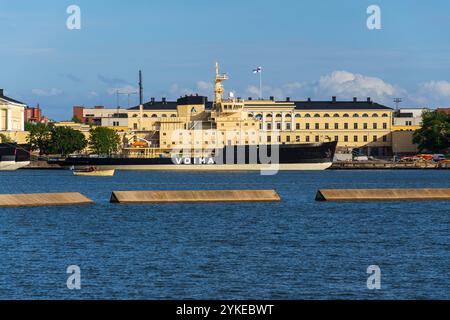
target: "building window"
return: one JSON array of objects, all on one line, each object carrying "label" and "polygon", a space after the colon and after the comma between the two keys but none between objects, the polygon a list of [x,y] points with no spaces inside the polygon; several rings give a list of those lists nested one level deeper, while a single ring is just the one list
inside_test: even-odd
[{"label": "building window", "polygon": [[373,137],[373,142],[375,142],[379,139],[378,138],[375,134]]},{"label": "building window", "polygon": [[383,123],[383,129],[387,129],[387,123]]},{"label": "building window", "polygon": [[291,130],[291,123],[286,123],[286,130]]},{"label": "building window", "polygon": [[358,137],[356,134],[354,137],[354,142],[358,142]]},{"label": "building window", "polygon": [[305,139],[306,142],[310,142],[310,136],[306,136]]},{"label": "building window", "polygon": [[348,142],[348,136],[344,136],[344,142]]},{"label": "building window", "polygon": [[348,130],[349,126],[348,123],[344,123],[344,129],[347,130]]},{"label": "building window", "polygon": [[315,124],[315,129],[318,130],[320,129],[320,127],[318,123]]},{"label": "building window", "polygon": [[281,130],[281,123],[277,123],[276,126],[277,126],[277,130]]},{"label": "building window", "polygon": [[364,134],[363,139],[364,142],[368,142],[368,137],[369,136],[365,135]]},{"label": "building window", "polygon": [[310,129],[310,125],[308,122],[306,125],[306,130],[309,130]]},{"label": "building window", "polygon": [[296,136],[296,142],[301,142],[300,136]]},{"label": "building window", "polygon": [[334,127],[337,131],[339,129],[339,125],[340,124],[336,123],[335,122]]},{"label": "building window", "polygon": [[286,136],[286,142],[290,142],[291,141],[291,137],[290,136]]},{"label": "building window", "polygon": [[315,142],[320,142],[320,137],[319,136],[315,136]]},{"label": "building window", "polygon": [[339,141],[339,137],[337,136],[338,135],[334,136],[334,141],[338,142]]},{"label": "building window", "polygon": [[134,123],[133,125],[133,129],[136,130],[138,129],[138,127],[137,123]]},{"label": "building window", "polygon": [[300,125],[298,122],[296,125],[296,130],[300,130]]},{"label": "building window", "polygon": [[267,136],[267,142],[270,143],[271,143],[272,139],[271,140],[272,137],[271,136]]},{"label": "building window", "polygon": [[277,139],[277,140],[280,144],[281,140],[281,136],[278,136]]},{"label": "building window", "polygon": [[328,130],[329,128],[329,123],[325,123],[325,129]]},{"label": "building window", "polygon": [[272,130],[272,124],[271,123],[267,123],[267,130]]},{"label": "building window", "polygon": [[373,123],[373,129],[377,129],[378,128],[377,123]]},{"label": "building window", "polygon": [[384,136],[383,136],[382,140],[383,138],[383,142],[387,142],[387,135],[386,135]]},{"label": "building window", "polygon": [[364,122],[363,127],[366,131],[368,129],[368,125],[369,124],[365,123]]},{"label": "building window", "polygon": [[357,130],[358,128],[358,123],[354,123],[354,129]]}]

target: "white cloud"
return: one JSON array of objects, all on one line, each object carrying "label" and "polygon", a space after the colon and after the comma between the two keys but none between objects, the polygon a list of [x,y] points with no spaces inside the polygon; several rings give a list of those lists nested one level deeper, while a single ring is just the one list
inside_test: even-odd
[{"label": "white cloud", "polygon": [[[374,100],[384,102],[391,101],[393,97],[399,95],[401,96],[406,94],[406,91],[394,85],[388,83],[380,78],[362,75],[345,71],[333,71],[332,73],[322,76],[318,81],[312,82],[294,82],[285,84],[280,87],[263,86],[263,94],[266,98],[273,95],[276,99],[283,99],[289,96],[296,98],[303,98],[310,97],[314,99],[331,99],[331,96],[337,96],[340,100],[349,99],[356,97],[361,98],[372,97]],[[249,86],[246,91],[249,94],[254,97],[259,96],[259,87],[253,86]]]},{"label": "white cloud", "polygon": [[32,94],[36,95],[37,96],[45,97],[58,96],[62,95],[63,91],[59,89],[53,88],[49,89],[32,89]]},{"label": "white cloud", "polygon": [[450,97],[450,82],[443,80],[441,81],[432,81],[425,83],[420,86],[420,89],[425,92],[436,95],[439,97]]},{"label": "white cloud", "polygon": [[428,82],[420,84],[417,89],[415,93],[411,94],[410,99],[422,105],[433,106],[431,105],[442,106],[446,106],[449,104],[450,94],[450,82],[443,80],[437,81],[433,80]]},{"label": "white cloud", "polygon": [[345,71],[335,71],[330,74],[321,77],[314,89],[317,95],[320,96],[328,95],[341,96],[344,98],[369,96],[379,100],[385,99],[387,97],[392,97],[401,90],[379,78],[361,75]]}]

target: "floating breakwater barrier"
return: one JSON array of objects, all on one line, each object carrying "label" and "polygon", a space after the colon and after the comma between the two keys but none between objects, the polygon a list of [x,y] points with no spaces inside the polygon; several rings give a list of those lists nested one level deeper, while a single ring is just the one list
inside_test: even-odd
[{"label": "floating breakwater barrier", "polygon": [[275,190],[190,190],[168,191],[159,190],[157,191],[114,191],[111,196],[111,203],[137,204],[140,203],[197,203],[220,202],[278,202],[282,200]]},{"label": "floating breakwater barrier", "polygon": [[433,189],[430,188],[426,189],[323,189],[318,191],[316,197],[316,201],[421,201],[444,200],[450,200],[450,189]]},{"label": "floating breakwater barrier", "polygon": [[0,194],[0,207],[10,207],[33,206],[49,206],[72,205],[79,205],[92,204],[93,202],[92,200],[79,193],[41,193],[37,194]]}]

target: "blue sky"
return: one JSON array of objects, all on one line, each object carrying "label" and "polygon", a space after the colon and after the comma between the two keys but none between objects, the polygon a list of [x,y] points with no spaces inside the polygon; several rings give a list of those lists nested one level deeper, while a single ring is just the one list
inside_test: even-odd
[{"label": "blue sky", "polygon": [[[144,71],[145,98],[166,96],[173,99],[185,93],[196,92],[211,95],[214,61],[220,61],[222,70],[230,73],[231,79],[225,84],[226,89],[235,91],[238,97],[257,96],[258,78],[250,72],[254,67],[263,66],[264,96],[323,99],[336,95],[340,99],[373,97],[378,101],[390,105],[393,97],[403,97],[405,106],[448,106],[450,102],[450,2],[445,0],[422,1],[418,0],[348,0],[344,1],[332,0],[284,0],[272,1],[262,0],[192,1],[170,0],[90,1],[82,0],[62,1],[0,0],[0,87],[5,89],[9,96],[23,101],[32,106],[39,103],[46,114],[55,119],[71,118],[72,105],[97,105],[116,106],[115,89],[133,91],[136,87],[138,69]],[[67,30],[66,25],[66,7],[76,3],[81,9],[81,30]],[[368,5],[380,5],[382,30],[369,30],[366,25]],[[122,97],[119,104],[127,107],[127,99]]]}]

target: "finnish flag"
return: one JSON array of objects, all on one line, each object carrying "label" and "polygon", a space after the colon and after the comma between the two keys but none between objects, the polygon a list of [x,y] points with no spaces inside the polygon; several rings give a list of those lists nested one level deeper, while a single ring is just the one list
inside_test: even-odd
[{"label": "finnish flag", "polygon": [[252,73],[257,74],[262,72],[262,67],[258,67],[252,71],[254,72]]}]

